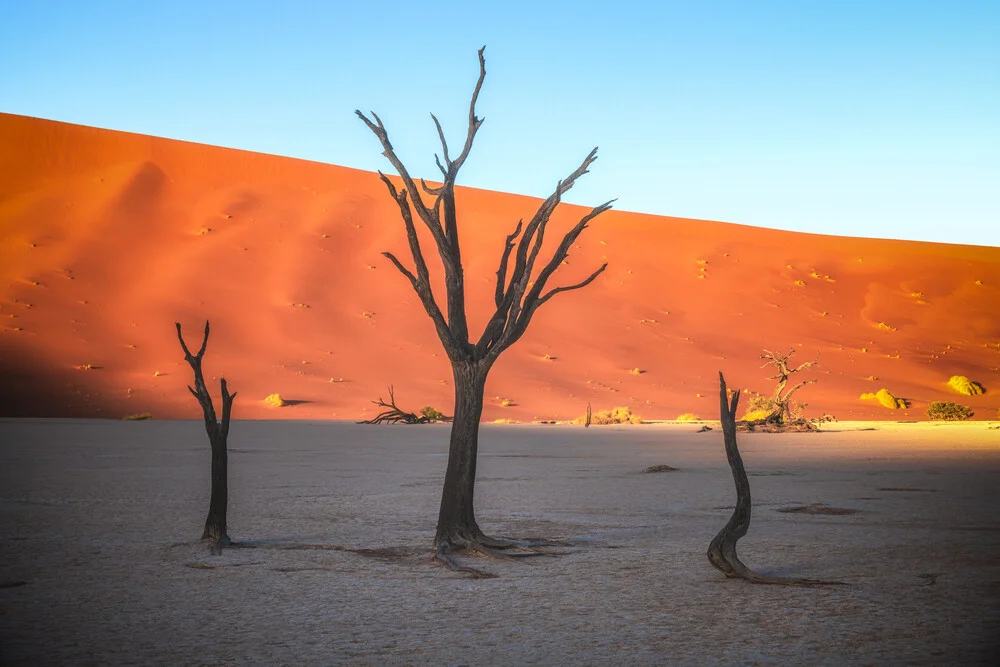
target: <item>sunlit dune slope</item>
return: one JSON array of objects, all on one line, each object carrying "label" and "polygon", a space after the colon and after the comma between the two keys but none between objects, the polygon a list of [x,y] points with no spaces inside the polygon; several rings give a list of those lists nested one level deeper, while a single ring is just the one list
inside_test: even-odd
[{"label": "sunlit dune slope", "polygon": [[[235,418],[365,418],[377,409],[370,403],[392,383],[400,406],[414,411],[428,404],[450,413],[452,384],[449,366],[418,300],[381,251],[408,256],[399,213],[375,174],[330,165],[0,114],[0,416],[119,416],[148,412],[159,418],[197,418],[200,410],[185,388],[191,379],[172,326],[180,320],[191,346],[198,346],[206,317],[213,327],[204,364],[209,378],[225,377],[236,392]],[[567,419],[586,411],[627,404],[646,419],[672,419],[685,412],[718,418],[717,372],[724,371],[731,385],[767,392],[774,386],[758,358],[762,349],[795,350],[797,363],[819,358],[819,366],[802,375],[819,380],[798,393],[812,417],[826,412],[842,419],[921,419],[930,400],[952,400],[973,407],[977,418],[995,417],[1000,404],[1000,248],[806,235],[730,224],[611,211],[592,224],[555,277],[558,284],[577,282],[606,260],[610,268],[585,290],[559,295],[540,309],[523,339],[502,356],[489,379],[484,419]],[[459,203],[470,318],[477,335],[490,312],[496,267],[506,233],[534,212],[539,199],[463,188]],[[551,243],[586,210],[563,204],[554,216],[547,238]],[[983,396],[958,396],[946,384],[951,375],[965,375],[987,388]],[[884,388],[909,402],[908,409],[890,410],[858,396]],[[268,409],[262,399],[275,392],[294,404]],[[429,237],[424,239],[433,272],[441,274]]]}]

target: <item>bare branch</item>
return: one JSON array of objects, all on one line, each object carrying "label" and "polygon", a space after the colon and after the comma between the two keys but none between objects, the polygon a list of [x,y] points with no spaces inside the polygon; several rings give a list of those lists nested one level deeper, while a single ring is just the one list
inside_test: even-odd
[{"label": "bare branch", "polygon": [[579,289],[588,285],[594,280],[607,268],[608,264],[605,263],[595,271],[586,279],[573,285],[554,288],[539,299],[535,307],[536,309],[546,302],[553,296],[558,293],[568,291]]},{"label": "bare branch", "polygon": [[448,164],[449,173],[454,176],[464,163],[471,150],[475,135],[484,120],[476,116],[475,109],[476,103],[486,75],[484,52],[486,47],[484,45],[478,52],[480,72],[471,100],[469,110],[469,126],[465,144],[461,153],[452,163]]},{"label": "bare branch", "polygon": [[[360,110],[355,110],[356,114],[378,138],[383,147],[383,154],[391,163],[401,178],[406,189],[413,193],[417,193],[417,186],[406,168],[396,154],[392,146],[382,122],[375,112],[370,112],[375,122],[368,119]],[[418,215],[428,228],[443,251],[445,241],[442,227],[439,219],[424,203],[419,196],[413,196],[413,204]]]},{"label": "bare branch", "polygon": [[514,242],[521,232],[523,220],[519,220],[514,232],[506,237],[505,245],[497,273],[497,279],[495,291],[495,301],[497,308],[501,307],[505,291],[504,286],[506,279],[509,257],[514,246]]},{"label": "bare branch", "polygon": [[415,290],[417,290],[417,278],[391,253],[386,251],[381,254],[389,259],[402,274],[408,279]]},{"label": "bare branch", "polygon": [[536,279],[533,287],[524,300],[524,309],[529,318],[531,313],[537,307],[535,303],[549,278],[566,258],[573,244],[592,219],[612,208],[614,200],[611,200],[594,208],[586,215],[566,234],[547,265],[542,270]]},{"label": "bare branch", "polygon": [[441,311],[435,301],[429,283],[417,278],[390,252],[383,252],[382,255],[389,259],[404,276],[409,280],[411,285],[424,307],[425,311],[434,323],[436,331],[446,350],[455,345],[454,339]]},{"label": "bare branch", "polygon": [[[435,188],[427,185],[426,181],[421,177],[420,182],[421,186],[424,192],[432,196],[439,197],[444,191],[444,187],[440,186]],[[435,207],[436,209],[439,202],[435,201]]]},{"label": "bare branch", "polygon": [[[515,257],[515,266],[509,281],[504,306],[497,311],[510,312],[506,319],[510,324],[516,319],[520,311],[520,302],[528,284],[541,243],[535,239],[536,232],[541,228],[540,236],[544,237],[544,229],[552,213],[560,202],[562,194],[570,189],[578,178],[587,172],[587,168],[596,160],[596,146],[578,167],[565,179],[559,181],[555,190],[539,207],[535,214],[529,222],[519,243]],[[532,251],[529,257],[529,247]]]},{"label": "bare branch", "polygon": [[[435,114],[430,113],[436,128],[442,147],[442,153],[446,164],[450,169],[451,163],[447,142],[441,125]],[[435,155],[435,159],[438,167],[447,178],[448,172],[442,165],[436,154]]]}]

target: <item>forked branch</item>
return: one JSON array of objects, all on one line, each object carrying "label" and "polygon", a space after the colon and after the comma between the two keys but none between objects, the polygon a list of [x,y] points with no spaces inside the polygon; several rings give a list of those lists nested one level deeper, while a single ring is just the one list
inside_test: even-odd
[{"label": "forked branch", "polygon": [[[479,50],[479,75],[470,102],[465,141],[460,153],[453,158],[441,124],[435,114],[430,114],[443,150],[434,158],[443,178],[441,186],[430,186],[421,178],[419,188],[435,200],[429,207],[421,197],[417,185],[396,153],[381,119],[373,112],[368,116],[356,109],[358,116],[381,142],[384,154],[402,179],[403,188],[399,189],[380,171],[380,176],[397,205],[404,222],[414,269],[410,270],[392,253],[383,253],[409,282],[434,323],[439,337],[451,360],[493,363],[499,354],[522,336],[537,308],[559,293],[583,288],[595,280],[607,267],[605,263],[580,282],[545,291],[549,278],[565,260],[572,245],[592,220],[612,207],[613,200],[592,209],[565,235],[550,259],[534,278],[535,263],[541,250],[550,217],[564,195],[597,159],[597,148],[593,149],[575,170],[558,183],[554,191],[538,208],[528,224],[519,221],[514,231],[507,236],[498,267],[494,300],[496,309],[475,346],[470,344],[465,305],[464,278],[459,242],[455,188],[458,173],[468,157],[483,119],[477,116],[476,105],[486,74],[484,48]],[[431,233],[444,267],[447,308],[442,310],[435,299],[416,229],[414,214],[419,217]]]}]

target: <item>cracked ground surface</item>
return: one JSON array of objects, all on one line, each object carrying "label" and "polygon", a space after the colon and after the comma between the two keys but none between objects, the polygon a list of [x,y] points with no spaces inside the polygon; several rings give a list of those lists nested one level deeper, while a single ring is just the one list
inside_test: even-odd
[{"label": "cracked ground surface", "polygon": [[[740,434],[740,445],[751,480],[755,508],[749,533],[739,544],[744,562],[766,574],[843,580],[851,585],[827,590],[758,586],[723,578],[704,557],[708,543],[728,517],[735,497],[719,430],[698,434],[692,425],[601,427],[483,425],[476,501],[480,524],[489,534],[567,539],[568,555],[514,562],[468,557],[464,560],[498,576],[474,581],[429,561],[447,447],[447,426],[365,426],[332,422],[234,422],[231,432],[229,534],[247,545],[213,557],[198,539],[208,505],[209,445],[200,422],[61,420],[2,420],[0,426],[0,657],[2,664],[789,664],[945,664],[997,662],[1000,631],[1000,434],[984,425],[877,424],[872,432],[842,422],[819,434]],[[662,464],[677,469],[661,475],[643,471]]]}]

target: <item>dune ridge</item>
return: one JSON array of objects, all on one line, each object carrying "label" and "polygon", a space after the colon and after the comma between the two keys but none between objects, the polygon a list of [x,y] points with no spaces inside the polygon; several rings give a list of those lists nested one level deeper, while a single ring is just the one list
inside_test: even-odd
[{"label": "dune ridge", "polygon": [[[235,419],[362,419],[378,410],[371,402],[393,383],[399,405],[415,411],[426,405],[451,412],[451,370],[417,298],[381,251],[408,256],[399,214],[376,174],[337,166],[0,113],[0,408],[0,416],[118,417],[147,412],[158,418],[199,418],[199,409],[184,387],[190,379],[172,325],[179,320],[190,340],[210,318],[213,330],[205,360],[206,378],[226,377],[237,396]],[[724,223],[610,211],[582,235],[552,284],[575,283],[606,259],[609,269],[588,288],[555,298],[539,311],[524,338],[501,357],[489,380],[484,420],[571,419],[583,414],[588,400],[596,410],[625,405],[646,419],[672,419],[686,412],[717,419],[717,372],[722,369],[733,385],[769,394],[773,386],[758,357],[762,349],[796,350],[795,361],[820,360],[807,376],[819,379],[799,393],[808,417],[828,413],[843,419],[922,419],[930,401],[951,400],[973,407],[977,419],[995,418],[1000,404],[1000,248],[810,235]],[[491,312],[493,281],[505,234],[540,203],[531,197],[461,188],[459,199],[470,325],[478,332]],[[584,213],[583,207],[561,205],[551,221],[549,243]],[[858,396],[886,386],[909,407],[891,411]],[[982,395],[957,396],[945,383],[959,374],[987,388]],[[434,277],[441,279],[429,236],[422,237]],[[277,392],[289,402],[285,408],[268,408],[263,399]]]}]

